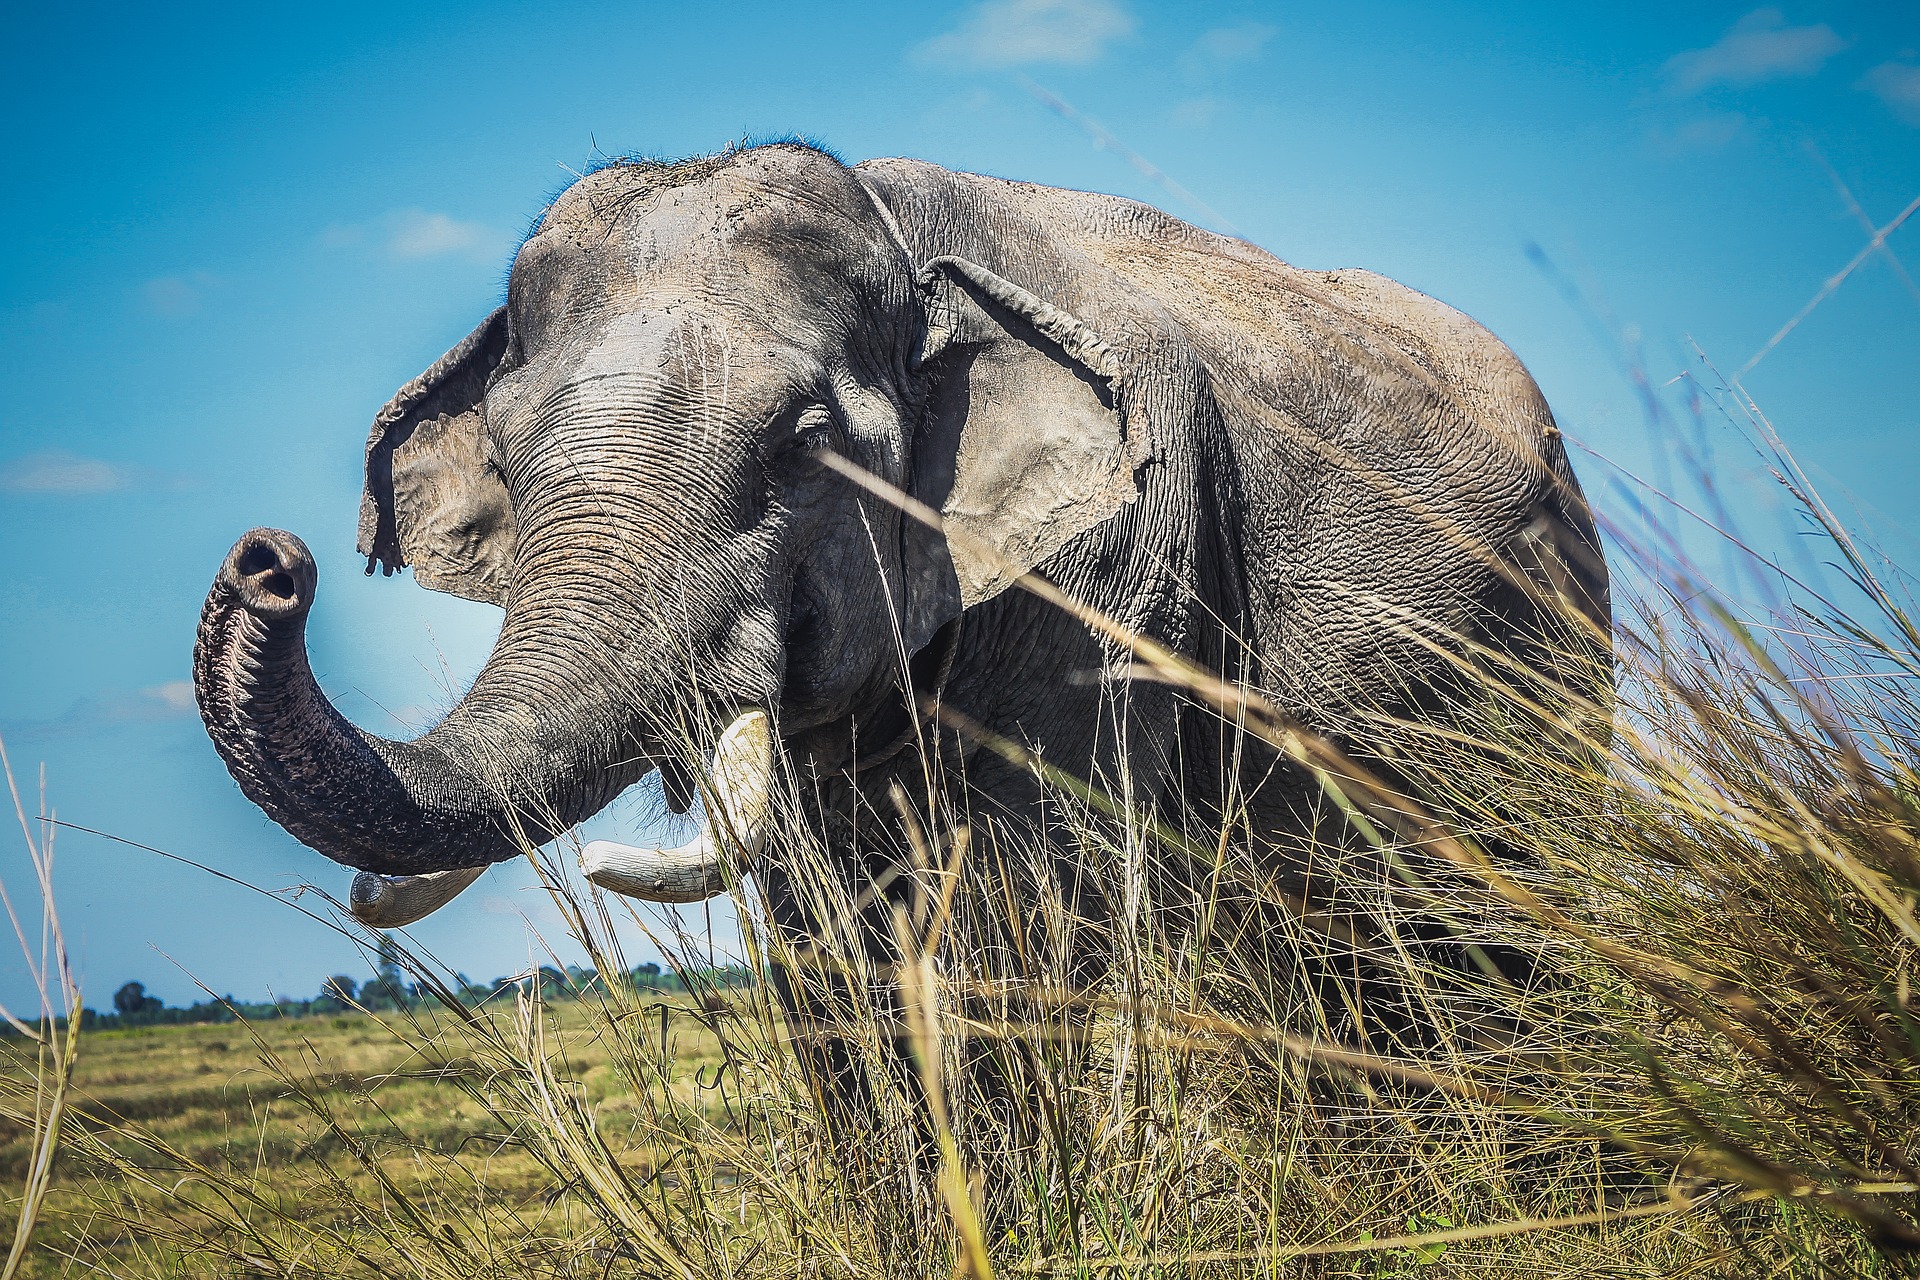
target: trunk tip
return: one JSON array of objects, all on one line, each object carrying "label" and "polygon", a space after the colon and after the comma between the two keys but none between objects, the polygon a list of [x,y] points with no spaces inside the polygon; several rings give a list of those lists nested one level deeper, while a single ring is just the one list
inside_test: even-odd
[{"label": "trunk tip", "polygon": [[303,540],[286,531],[264,527],[251,530],[238,540],[222,564],[218,581],[244,609],[268,620],[290,619],[306,613],[311,606],[317,584],[317,565]]}]

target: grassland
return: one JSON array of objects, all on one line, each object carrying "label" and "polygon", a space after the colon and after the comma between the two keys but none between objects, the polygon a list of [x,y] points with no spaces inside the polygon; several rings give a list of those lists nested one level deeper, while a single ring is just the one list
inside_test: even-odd
[{"label": "grassland", "polygon": [[[96,1148],[85,1178],[66,1184],[65,1197],[113,1207],[119,1229],[104,1228],[99,1216],[55,1214],[28,1275],[62,1273],[61,1254],[83,1255],[91,1266],[160,1266],[187,1275],[215,1265],[214,1254],[194,1256],[186,1240],[142,1231],[136,1224],[179,1219],[202,1170],[216,1183],[246,1185],[311,1231],[331,1204],[335,1226],[348,1226],[355,1205],[379,1205],[392,1186],[441,1202],[447,1189],[429,1186],[449,1161],[460,1163],[467,1194],[493,1212],[531,1223],[557,1219],[551,1172],[501,1129],[476,1093],[482,1071],[469,1053],[468,1023],[426,1010],[272,1019],[257,1023],[144,1027],[87,1034],[73,1086],[68,1139],[92,1139],[124,1159],[118,1168]],[[552,1078],[582,1092],[616,1158],[640,1181],[654,1175],[659,1152],[620,1121],[624,1089],[607,1044],[592,1034],[585,1010],[570,1000],[555,1003],[548,1030],[566,1048]],[[696,1118],[718,1105],[698,1081],[712,1076],[721,1061],[719,1042],[684,998],[662,997],[644,1011],[678,1071],[663,1083]],[[0,1125],[0,1178],[17,1187],[28,1167],[31,1135],[19,1125]],[[25,1041],[0,1040],[8,1083],[29,1087],[36,1068]],[[681,1179],[668,1169],[660,1179],[671,1190]]]},{"label": "grassland", "polygon": [[[605,1240],[604,1226],[558,1167],[487,1102],[495,1072],[481,1063],[500,1043],[461,1019],[423,1016],[348,1014],[237,1024],[151,1027],[90,1033],[80,1057],[67,1139],[81,1157],[70,1161],[24,1275],[320,1275],[357,1272],[374,1258],[405,1273],[409,1259],[368,1223],[401,1224],[401,1235],[458,1227],[476,1256],[427,1264],[426,1275],[470,1263],[478,1274],[619,1275],[647,1260]],[[1456,1125],[1449,1159],[1403,1162],[1404,1144],[1390,1139],[1388,1168],[1379,1167],[1379,1138],[1324,1128],[1326,1117],[1296,1113],[1295,1212],[1340,1224],[1334,1245],[1378,1246],[1311,1257],[1316,1273],[1372,1276],[1509,1274],[1679,1276],[1726,1252],[1713,1223],[1647,1224],[1632,1210],[1556,1232],[1549,1221],[1479,1239],[1459,1225],[1512,1208],[1502,1177],[1503,1135]],[[600,1036],[602,1009],[567,1000],[549,1006],[542,1035],[556,1050],[548,1078],[590,1108],[605,1167],[624,1170],[636,1195],[668,1215],[712,1215],[714,1202],[738,1191],[736,1260],[780,1227],[767,1221],[765,1142],[750,1174],[727,1157],[747,1135],[722,1086],[727,1045],[713,1029],[738,1015],[668,997],[643,1008],[653,1060],[673,1067],[651,1083],[674,1098],[683,1133],[661,1142],[658,1099],[640,1108],[617,1059],[633,1049]],[[844,1240],[859,1256],[817,1257],[823,1274],[919,1271],[854,1230]],[[1190,1251],[1172,1267],[1239,1275],[1265,1250],[1244,1238],[1234,1250]],[[5,1177],[17,1183],[29,1159],[28,1133],[12,1125],[0,1150]],[[836,1187],[805,1209],[827,1223],[850,1207]],[[28,1086],[35,1070],[12,1040],[7,1082]],[[347,1254],[313,1266],[316,1238]]]}]

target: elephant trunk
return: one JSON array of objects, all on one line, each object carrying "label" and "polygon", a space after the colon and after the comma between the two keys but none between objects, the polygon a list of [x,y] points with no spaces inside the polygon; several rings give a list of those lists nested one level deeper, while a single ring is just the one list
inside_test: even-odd
[{"label": "elephant trunk", "polygon": [[[413,742],[391,741],[356,729],[332,706],[312,676],[304,633],[318,573],[307,547],[289,532],[258,528],[242,537],[226,558],[203,609],[193,667],[197,701],[215,746],[244,793],[297,838],[339,863],[391,877],[468,869],[511,858],[596,811],[650,766],[637,750],[620,751],[600,726],[618,722],[609,708],[581,708],[578,689],[561,690],[534,663],[508,655],[512,612],[493,656],[468,696],[437,727]],[[552,637],[550,615],[546,623],[554,649],[566,650],[565,637]]]}]

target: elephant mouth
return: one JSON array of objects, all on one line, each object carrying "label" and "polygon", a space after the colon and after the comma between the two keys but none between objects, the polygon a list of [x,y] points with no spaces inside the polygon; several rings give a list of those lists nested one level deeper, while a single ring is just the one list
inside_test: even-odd
[{"label": "elephant mouth", "polygon": [[[676,848],[647,847],[603,840],[591,841],[581,849],[579,864],[588,880],[606,890],[641,900],[681,904],[702,902],[726,891],[730,883],[755,865],[766,843],[773,808],[775,736],[768,712],[754,707],[740,712],[717,738],[704,774],[695,783],[707,815],[697,835]],[[410,876],[392,876],[363,871],[356,876],[350,895],[350,911],[363,923],[380,928],[400,927],[425,917],[468,888],[485,869],[485,865]]]}]

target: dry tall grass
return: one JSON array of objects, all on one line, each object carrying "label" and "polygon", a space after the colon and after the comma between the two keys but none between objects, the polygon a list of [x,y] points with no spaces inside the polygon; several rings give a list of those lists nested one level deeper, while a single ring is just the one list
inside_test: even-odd
[{"label": "dry tall grass", "polygon": [[29,821],[4,745],[0,742],[0,765],[27,849],[41,911],[37,946],[5,886],[0,883],[0,899],[39,1001],[28,1021],[0,1007],[0,1017],[24,1044],[27,1070],[0,1075],[0,1122],[19,1127],[25,1137],[26,1154],[19,1193],[12,1206],[13,1236],[5,1261],[0,1263],[0,1280],[20,1274],[52,1183],[54,1163],[66,1122],[80,1039],[80,991],[73,975],[52,892],[54,826],[47,806],[44,775],[39,799],[42,822]]},{"label": "dry tall grass", "polygon": [[[628,972],[619,937],[643,928],[695,990],[680,1004],[614,981],[555,1012],[533,993],[472,1008],[430,956],[407,956],[436,1009],[386,1018],[386,1033],[467,1117],[428,1140],[384,1110],[395,1085],[374,1074],[344,1095],[267,1027],[247,1031],[310,1135],[298,1177],[257,1159],[244,1129],[213,1159],[79,1097],[50,1211],[65,1245],[38,1258],[33,1274],[360,1276],[1468,1275],[1905,1275],[1920,1269],[1920,1016],[1912,996],[1920,929],[1920,635],[1895,588],[1779,450],[1775,463],[1864,603],[1846,609],[1752,558],[1769,610],[1739,606],[1669,546],[1644,555],[1616,546],[1618,695],[1610,735],[1578,716],[1557,718],[1558,749],[1540,750],[1539,680],[1467,648],[1458,661],[1490,695],[1478,731],[1402,742],[1400,787],[1273,714],[1257,694],[1109,630],[1145,678],[1177,681],[1230,727],[1317,771],[1334,837],[1305,851],[1324,890],[1310,900],[1262,875],[1232,814],[1206,840],[1132,804],[1127,778],[1066,778],[1006,741],[984,744],[1039,771],[1077,844],[1076,877],[930,787],[889,801],[911,836],[907,873],[881,895],[828,873],[833,854],[793,822],[780,850],[840,928],[800,949],[766,929],[752,884],[738,886],[746,963],[832,986],[841,1010],[829,1025],[787,1026],[771,983],[701,990],[708,945],[683,919],[587,891],[556,853],[532,853],[572,933],[604,975]],[[871,1099],[851,1117],[822,1111],[795,1059],[794,1040],[840,1050]],[[859,918],[882,920],[895,948],[879,962],[847,942]],[[543,1191],[488,1174],[505,1149],[542,1171]],[[1112,962],[1090,987],[1073,959],[1088,930]],[[697,1056],[670,1030],[699,1024]]]}]

